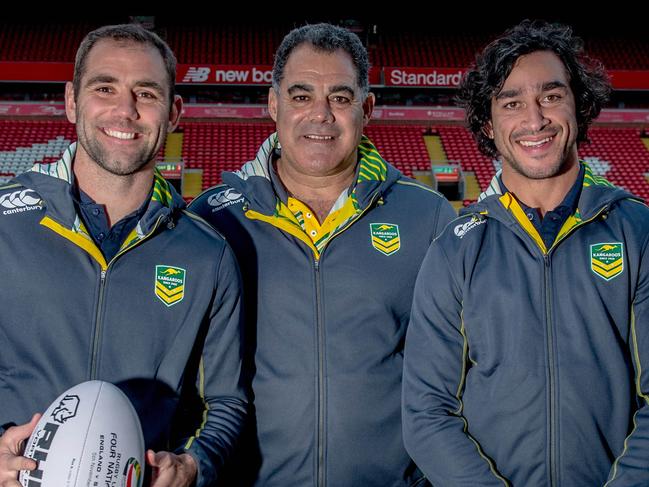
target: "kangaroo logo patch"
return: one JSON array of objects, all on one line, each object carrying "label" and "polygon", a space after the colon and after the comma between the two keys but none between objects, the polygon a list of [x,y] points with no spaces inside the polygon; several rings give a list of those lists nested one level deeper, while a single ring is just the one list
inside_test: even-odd
[{"label": "kangaroo logo patch", "polygon": [[397,252],[400,248],[400,237],[398,225],[387,223],[370,223],[371,242],[373,247],[384,255],[388,256]]},{"label": "kangaroo logo patch", "polygon": [[186,273],[185,269],[171,266],[161,265],[156,265],[155,288],[155,294],[165,305],[169,307],[181,301],[184,297],[184,293]]},{"label": "kangaroo logo patch", "polygon": [[609,281],[622,273],[624,269],[623,244],[619,242],[613,243],[601,243],[590,245],[591,261],[591,270],[597,275],[607,281]]}]

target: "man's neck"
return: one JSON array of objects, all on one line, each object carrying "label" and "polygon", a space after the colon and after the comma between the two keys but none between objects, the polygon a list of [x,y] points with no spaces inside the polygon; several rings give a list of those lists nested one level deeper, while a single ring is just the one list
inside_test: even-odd
[{"label": "man's neck", "polygon": [[502,180],[508,191],[514,194],[518,200],[522,202],[527,206],[533,208],[538,208],[542,216],[559,206],[570,190],[578,177],[580,167],[578,162],[571,166],[568,170],[551,178],[539,179],[531,179],[521,175],[507,166],[503,167]]},{"label": "man's neck", "polygon": [[282,165],[280,158],[276,163],[276,170],[279,178],[289,194],[311,208],[321,224],[325,220],[341,193],[350,187],[354,180],[357,168],[353,165],[338,173],[326,176],[310,176],[291,171],[288,165]]},{"label": "man's neck", "polygon": [[82,157],[75,157],[73,168],[75,179],[80,189],[97,203],[105,206],[108,222],[111,227],[127,215],[137,210],[142,205],[149,194],[153,181],[153,168],[146,168],[134,174],[127,176],[118,176],[110,173],[103,169],[95,163]]}]

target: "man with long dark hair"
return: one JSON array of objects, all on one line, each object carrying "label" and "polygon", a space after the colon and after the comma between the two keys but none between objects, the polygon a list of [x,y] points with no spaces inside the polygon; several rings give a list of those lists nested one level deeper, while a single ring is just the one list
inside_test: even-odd
[{"label": "man with long dark hair", "polygon": [[643,202],[594,173],[577,155],[578,143],[587,140],[587,127],[597,115],[610,89],[603,67],[583,55],[581,43],[566,26],[526,20],[486,47],[462,82],[459,96],[469,127],[484,154],[501,159],[502,167],[480,199],[433,242],[418,278],[405,353],[403,396],[404,438],[408,452],[435,486],[610,486],[649,485],[649,347],[649,211]]}]

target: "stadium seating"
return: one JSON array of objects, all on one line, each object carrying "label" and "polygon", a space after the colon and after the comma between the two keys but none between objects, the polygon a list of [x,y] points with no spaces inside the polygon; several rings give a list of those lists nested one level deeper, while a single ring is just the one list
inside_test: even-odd
[{"label": "stadium seating", "polygon": [[[267,24],[244,23],[200,24],[167,20],[158,21],[157,30],[168,42],[174,51],[180,63],[203,63],[236,65],[245,64],[272,65],[274,53],[282,38],[294,25],[290,22]],[[429,31],[406,30],[390,31],[388,25],[387,29],[376,37],[369,46],[370,58],[373,65],[379,67],[467,67],[474,59],[475,53],[498,33],[437,33]],[[99,26],[98,22],[79,21],[33,22],[0,22],[0,61],[47,61],[72,62],[79,42],[87,32]],[[614,35],[592,37],[584,34],[586,50],[594,57],[603,61],[607,69],[649,69],[649,38]]]},{"label": "stadium seating", "polygon": [[[179,129],[183,134],[181,155],[186,168],[203,169],[203,189],[221,182],[221,172],[236,170],[245,162],[253,158],[258,147],[275,128],[271,122],[220,122],[184,122]],[[595,127],[589,131],[592,143],[581,145],[580,156],[589,162],[596,174],[603,175],[613,183],[649,200],[649,185],[645,177],[649,172],[649,151],[642,141],[640,129],[626,128]],[[74,125],[62,120],[0,120],[0,182],[28,169],[36,162],[51,162],[56,160],[67,146],[76,138]],[[414,171],[426,171],[430,169],[430,160],[423,137],[426,127],[418,125],[386,125],[370,124],[365,131],[384,157],[408,176],[414,176]],[[440,137],[449,161],[460,164],[464,171],[474,172],[481,189],[486,189],[499,163],[480,154],[472,137],[462,126],[434,126]]]}]

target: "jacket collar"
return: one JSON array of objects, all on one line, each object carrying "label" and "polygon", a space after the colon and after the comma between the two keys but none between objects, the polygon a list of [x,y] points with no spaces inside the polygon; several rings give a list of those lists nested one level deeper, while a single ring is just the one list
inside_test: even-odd
[{"label": "jacket collar", "polygon": [[[589,219],[606,206],[610,205],[616,201],[629,198],[634,199],[639,199],[630,193],[615,186],[603,177],[595,175],[586,162],[580,161],[584,171],[581,194],[578,203],[575,215],[579,221]],[[492,179],[490,185],[479,197],[475,204],[460,210],[460,214],[477,213],[496,215],[507,208],[503,204],[503,190],[498,180],[503,170],[499,170]]]},{"label": "jacket collar", "polygon": [[[244,165],[239,171],[223,173],[223,182],[243,194],[251,207],[263,214],[272,215],[276,213],[279,203],[279,199],[272,184],[271,167],[274,152],[281,149],[278,138],[277,133],[273,133],[264,142],[259,149],[255,158]],[[350,194],[357,208],[362,210],[369,205],[376,192],[382,193],[401,177],[401,173],[384,160],[369,138],[363,136],[358,147],[358,159],[357,178],[350,190]]]},{"label": "jacket collar", "polygon": [[[14,178],[20,184],[37,192],[44,203],[47,215],[65,227],[75,232],[81,233],[85,232],[81,221],[74,205],[73,190],[75,182],[72,167],[77,146],[76,142],[69,146],[58,161],[49,164],[37,163],[28,171]],[[160,217],[169,219],[174,212],[184,208],[185,204],[183,199],[161,175],[156,168],[154,174],[154,186],[151,198],[146,209],[135,230],[135,237],[141,237],[147,234]],[[129,243],[134,239],[130,237]]]}]

